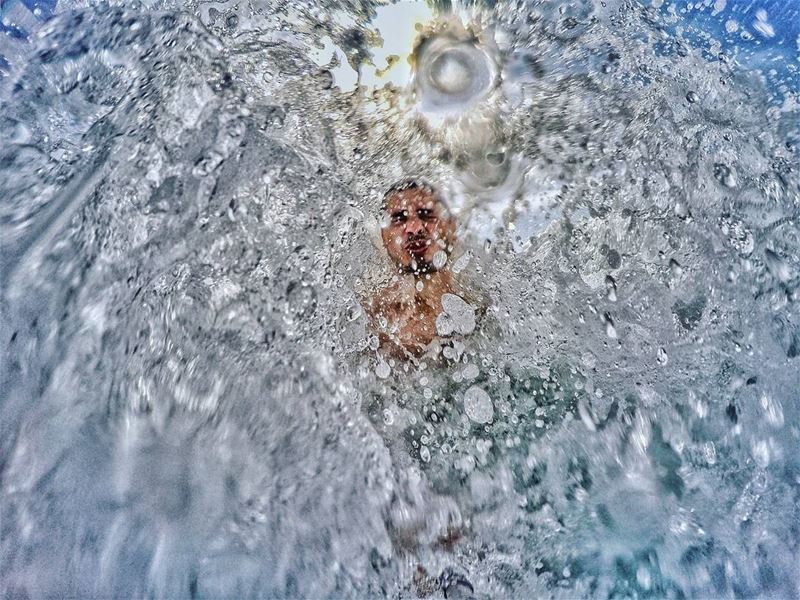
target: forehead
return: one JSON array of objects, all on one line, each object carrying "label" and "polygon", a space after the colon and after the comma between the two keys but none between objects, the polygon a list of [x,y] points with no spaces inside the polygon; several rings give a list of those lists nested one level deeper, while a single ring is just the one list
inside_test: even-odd
[{"label": "forehead", "polygon": [[394,192],[386,198],[386,210],[391,213],[400,210],[407,210],[412,211],[420,208],[437,209],[441,208],[441,203],[433,193],[422,189],[415,188]]}]

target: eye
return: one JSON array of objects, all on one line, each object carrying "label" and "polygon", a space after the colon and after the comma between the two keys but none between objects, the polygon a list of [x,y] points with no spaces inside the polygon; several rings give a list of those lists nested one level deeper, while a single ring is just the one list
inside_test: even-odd
[{"label": "eye", "polygon": [[408,214],[406,210],[394,212],[391,216],[391,221],[396,224],[406,222]]},{"label": "eye", "polygon": [[435,217],[432,210],[427,208],[421,208],[417,210],[417,216],[421,219],[425,221],[429,221],[434,219]]}]

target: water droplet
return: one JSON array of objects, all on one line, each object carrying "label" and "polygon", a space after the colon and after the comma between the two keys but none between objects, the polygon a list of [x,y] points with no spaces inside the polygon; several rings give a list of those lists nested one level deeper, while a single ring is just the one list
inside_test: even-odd
[{"label": "water droplet", "polygon": [[616,339],[618,336],[613,321],[607,313],[603,315],[603,321],[605,322],[606,330],[606,334],[609,338]]},{"label": "water droplet", "polygon": [[637,569],[636,576],[637,582],[643,589],[648,590],[650,589],[652,582],[650,571],[643,563]]},{"label": "water droplet", "polygon": [[391,370],[390,366],[385,361],[381,360],[377,365],[375,369],[375,373],[378,378],[384,379],[389,377]]},{"label": "water droplet", "polygon": [[683,272],[682,266],[674,259],[670,259],[669,265],[670,271],[671,276],[676,279],[680,278]]},{"label": "water droplet", "polygon": [[716,163],[713,167],[713,174],[717,181],[725,187],[732,188],[736,186],[736,179],[734,171],[728,166],[722,163]]},{"label": "water droplet", "polygon": [[785,283],[791,279],[790,267],[785,260],[773,251],[767,248],[764,253],[765,255],[765,263],[770,273],[781,282]]},{"label": "water droplet", "polygon": [[578,412],[581,419],[584,424],[589,430],[593,432],[597,429],[594,415],[588,405],[584,399],[580,399],[578,403]]},{"label": "water droplet", "polygon": [[442,312],[437,316],[436,323],[436,327],[437,333],[441,336],[447,336],[453,333],[458,333],[466,335],[472,332],[476,327],[475,309],[458,296],[453,294],[445,293],[442,297]]},{"label": "water droplet", "polygon": [[665,349],[662,347],[658,349],[656,359],[658,363],[663,366],[667,364],[668,360],[668,355]]},{"label": "water droplet", "polygon": [[477,423],[489,423],[493,418],[493,407],[491,399],[487,393],[479,386],[472,386],[465,392],[463,401],[466,414],[473,421]]},{"label": "water droplet", "polygon": [[779,428],[783,426],[784,422],[784,416],[782,407],[779,401],[765,394],[761,396],[760,401],[768,423],[774,427]]},{"label": "water droplet", "polygon": [[463,379],[468,381],[476,378],[479,374],[479,368],[474,364],[469,364],[463,369],[462,373]]},{"label": "water droplet", "polygon": [[420,450],[420,458],[421,458],[423,462],[429,462],[431,458],[430,449],[426,446],[422,446]]},{"label": "water droplet", "polygon": [[607,275],[605,279],[605,283],[607,296],[607,299],[612,302],[617,302],[617,290],[616,283],[613,277]]},{"label": "water droplet", "polygon": [[505,152],[501,151],[494,151],[492,152],[487,152],[485,158],[491,165],[496,166],[502,165],[505,160]]},{"label": "water droplet", "polygon": [[460,273],[468,264],[472,256],[471,252],[468,251],[457,259],[453,265],[452,270],[455,274]]}]

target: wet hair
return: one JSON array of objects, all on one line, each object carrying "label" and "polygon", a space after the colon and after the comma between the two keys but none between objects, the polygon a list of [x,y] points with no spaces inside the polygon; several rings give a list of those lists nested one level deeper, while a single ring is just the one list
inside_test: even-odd
[{"label": "wet hair", "polygon": [[417,178],[407,178],[398,181],[391,185],[384,194],[381,205],[382,210],[386,209],[388,203],[388,199],[393,195],[404,191],[413,190],[418,190],[432,196],[445,210],[448,215],[450,214],[448,206],[441,192],[430,183],[423,179]]}]

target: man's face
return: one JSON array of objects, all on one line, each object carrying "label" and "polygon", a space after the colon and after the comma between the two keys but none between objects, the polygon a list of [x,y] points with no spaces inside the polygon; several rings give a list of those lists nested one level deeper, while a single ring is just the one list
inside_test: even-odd
[{"label": "man's face", "polygon": [[435,264],[434,256],[439,250],[447,252],[447,245],[451,243],[454,235],[454,223],[446,213],[444,206],[435,197],[432,193],[414,188],[393,193],[386,200],[387,221],[382,230],[383,242],[391,258],[405,269],[430,269]]}]

